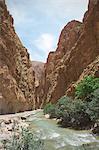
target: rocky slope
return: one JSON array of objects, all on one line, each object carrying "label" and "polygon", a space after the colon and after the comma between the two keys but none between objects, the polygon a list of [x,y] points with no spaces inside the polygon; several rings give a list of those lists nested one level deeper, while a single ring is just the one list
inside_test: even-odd
[{"label": "rocky slope", "polygon": [[36,61],[32,61],[32,65],[33,69],[35,72],[35,86],[38,87],[43,73],[44,73],[44,63],[42,62]]},{"label": "rocky slope", "polygon": [[[67,24],[62,31],[59,39],[58,46],[55,52],[50,52],[45,67],[45,73],[41,82],[41,84],[39,88],[38,93],[39,94],[38,99],[43,99],[42,105],[50,101],[54,103],[55,102],[62,96],[67,93],[68,88],[72,90],[74,90],[73,87],[73,83],[77,82],[79,78],[81,74],[91,74],[93,68],[95,68],[93,73],[98,72],[99,68],[99,59],[95,58],[99,56],[99,0],[90,0],[89,3],[88,10],[85,14],[84,16],[83,23],[74,20]],[[89,73],[82,73],[85,72],[85,69],[87,69]]]},{"label": "rocky slope", "polygon": [[[40,63],[35,62],[31,63],[30,60],[29,55],[26,48],[22,44],[15,32],[13,25],[14,21],[12,17],[7,10],[4,0],[0,0],[0,114],[8,113],[12,113],[27,110],[34,108],[38,108],[50,101],[54,103],[64,94],[73,95],[75,89],[75,85],[85,76],[90,74],[94,74],[99,77],[99,0],[89,0],[89,4],[88,11],[85,13],[84,18],[82,23],[78,21],[74,20],[68,23],[64,28],[61,33],[56,51],[49,53],[47,61],[45,65]],[[35,79],[35,75],[33,67],[36,73],[36,81]],[[36,87],[34,86],[36,82]]]},{"label": "rocky slope", "polygon": [[34,107],[35,107],[34,95],[34,91],[35,81],[34,72],[32,68],[32,65],[29,58],[29,55],[26,48],[23,46],[16,33],[15,32],[13,25],[14,20],[7,10],[7,8],[4,0],[0,0],[0,114],[8,113],[12,113],[26,110],[31,109]]}]

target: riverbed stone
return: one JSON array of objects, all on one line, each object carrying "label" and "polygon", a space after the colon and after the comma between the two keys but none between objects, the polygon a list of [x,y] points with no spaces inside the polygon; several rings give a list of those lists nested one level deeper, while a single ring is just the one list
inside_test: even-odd
[{"label": "riverbed stone", "polygon": [[3,121],[5,122],[3,123],[7,124],[11,124],[12,123],[11,119],[8,119]]},{"label": "riverbed stone", "polygon": [[98,135],[99,137],[99,123],[95,123],[94,127],[92,129],[92,133]]},{"label": "riverbed stone", "polygon": [[50,119],[50,115],[48,114],[46,114],[45,117],[46,119]]}]

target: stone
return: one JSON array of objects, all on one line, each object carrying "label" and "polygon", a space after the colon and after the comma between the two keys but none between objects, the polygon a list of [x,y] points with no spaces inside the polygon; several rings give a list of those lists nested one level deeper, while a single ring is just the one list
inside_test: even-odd
[{"label": "stone", "polygon": [[21,117],[21,120],[26,120],[26,117]]},{"label": "stone", "polygon": [[37,101],[39,101],[39,105],[42,107],[47,103],[49,102],[56,103],[63,95],[74,96],[75,89],[75,85],[78,81],[81,76],[85,77],[85,71],[87,75],[91,74],[89,75],[95,74],[95,72],[99,71],[99,0],[90,0],[89,4],[88,11],[85,13],[84,18],[82,23],[75,20],[72,21],[67,24],[63,29],[59,38],[59,40],[57,48],[55,52],[50,52],[48,56],[47,61],[45,65],[45,69],[43,77],[38,89],[38,94]]},{"label": "stone", "polygon": [[7,125],[12,123],[11,119],[7,119],[9,120],[4,120],[4,123],[7,124]]},{"label": "stone", "polygon": [[47,113],[45,116],[46,119],[49,119],[50,117],[49,113],[48,115]]},{"label": "stone", "polygon": [[3,121],[0,126],[1,127],[5,127],[6,126],[4,122],[5,121]]},{"label": "stone", "polygon": [[27,110],[35,109],[39,108],[43,108],[46,103],[50,102],[55,103],[64,95],[75,97],[74,96],[76,84],[82,80],[86,75],[95,75],[97,78],[99,75],[99,0],[89,0],[88,10],[85,14],[82,22],[74,20],[70,22],[65,26],[61,32],[58,43],[57,48],[55,52],[50,52],[48,56],[46,64],[39,62],[31,62],[29,55],[26,48],[22,44],[14,29],[14,21],[8,10],[4,0],[0,1],[0,2],[0,13],[1,17],[0,22],[0,77],[0,114],[13,113],[21,112]]},{"label": "stone", "polygon": [[32,61],[32,65],[33,69],[35,72],[35,83],[36,89],[38,87],[42,78],[44,71],[44,65],[46,65],[42,62],[36,61]]},{"label": "stone", "polygon": [[0,23],[0,114],[12,113],[21,112],[26,110],[30,110],[34,108],[35,108],[35,83],[35,74],[33,70],[31,61],[30,60],[29,55],[26,48],[23,46],[20,40],[15,31],[14,26],[14,21],[8,10],[4,0],[0,1],[0,14],[1,18]]},{"label": "stone", "polygon": [[99,123],[95,123],[94,127],[91,129],[92,133],[97,135],[98,137],[99,135]]}]

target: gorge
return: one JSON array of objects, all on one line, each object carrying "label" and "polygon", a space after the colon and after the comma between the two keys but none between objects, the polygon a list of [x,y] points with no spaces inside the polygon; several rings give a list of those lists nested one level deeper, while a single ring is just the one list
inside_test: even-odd
[{"label": "gorge", "polygon": [[29,55],[27,50],[22,44],[16,33],[13,25],[14,21],[8,10],[4,0],[1,0],[0,3],[0,113],[2,114],[7,113],[11,113],[34,109],[36,108],[40,108],[45,104],[49,102],[55,103],[56,101],[64,95],[73,95],[76,83],[82,79],[87,75],[95,75],[99,78],[99,18],[99,0],[89,0],[88,11],[85,13],[84,18],[82,23],[75,20],[72,21],[67,24],[62,31],[59,40],[57,48],[55,52],[50,52],[47,59],[47,62],[43,65],[39,74],[41,73],[39,81],[39,85],[35,86],[35,80],[37,80],[37,72],[35,75],[35,70],[32,66],[32,62],[30,60]]},{"label": "gorge", "polygon": [[[16,32],[14,26],[14,20],[7,8],[6,0],[0,0],[0,149],[3,150],[1,144],[1,139],[9,138],[13,133],[13,127],[16,121],[20,129],[21,124],[23,127],[28,126],[30,131],[31,130],[38,135],[42,134],[42,140],[44,140],[46,146],[44,150],[84,150],[99,150],[99,139],[88,130],[80,131],[72,130],[76,127],[80,126],[79,130],[80,129],[88,129],[91,121],[91,129],[95,132],[99,134],[99,116],[96,114],[99,114],[99,0],[89,0],[88,10],[85,12],[84,17],[82,22],[74,20],[70,22],[62,29],[57,46],[56,50],[49,53],[46,63],[35,61],[30,61],[30,56],[27,49],[23,45]],[[58,117],[54,116],[52,120],[45,117],[42,111],[46,107],[46,103],[59,109],[62,107],[63,111],[64,110],[63,114],[66,120],[62,120],[62,117]],[[86,97],[86,102],[84,98],[78,98],[78,102],[77,104],[75,93],[78,84],[84,81],[84,85],[86,88],[86,82],[87,80],[89,85],[88,93],[92,87],[96,93],[89,93],[88,97]],[[72,109],[74,111],[72,116],[69,123],[68,111],[65,110],[65,106],[70,110]],[[87,110],[91,117],[86,117],[86,112],[82,113],[86,108],[87,105],[88,109]],[[66,128],[61,128],[57,121],[63,121],[63,126]],[[58,101],[62,99],[67,100],[68,104],[62,103]],[[79,119],[77,112],[75,111],[81,109],[81,110],[81,115]],[[92,117],[95,116],[96,120],[92,122],[90,118]],[[16,131],[19,137],[20,135],[18,127]],[[75,110],[75,105],[78,107]],[[77,119],[74,118],[74,113]],[[92,110],[91,114],[89,108]],[[34,149],[37,150],[42,150],[40,149]]]}]

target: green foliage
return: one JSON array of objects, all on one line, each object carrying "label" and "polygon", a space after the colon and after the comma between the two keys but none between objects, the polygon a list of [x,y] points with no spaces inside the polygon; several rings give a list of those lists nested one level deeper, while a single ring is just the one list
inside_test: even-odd
[{"label": "green foliage", "polygon": [[[66,96],[64,96],[60,99],[59,99],[57,103],[55,104],[57,105],[52,105],[51,103],[46,105],[44,109],[44,113],[47,113],[51,115],[52,118],[53,116],[57,118],[57,119],[61,119],[60,125],[61,124],[63,126],[68,127],[72,126],[73,127],[80,126],[80,127],[84,125],[84,124],[86,125],[89,121],[90,119],[87,113],[86,112],[87,106],[87,102],[85,102],[79,99],[73,100],[70,98]],[[86,122],[85,120],[86,118]]]},{"label": "green foliage", "polygon": [[73,110],[72,108],[73,112],[74,113],[78,113],[83,112],[84,113],[86,111],[87,107],[87,102],[85,102],[80,99],[75,99],[72,104],[73,106]]},{"label": "green foliage", "polygon": [[7,150],[44,150],[44,142],[38,137],[33,133],[27,129],[22,129],[22,131],[19,137],[18,137],[14,134],[11,140],[7,141],[5,141],[3,142],[4,146],[4,149]]},{"label": "green foliage", "polygon": [[[57,118],[59,119],[60,118],[64,116],[64,113],[65,115],[68,110],[70,111],[71,106],[72,102],[72,99],[66,96],[63,96],[63,97],[59,99],[56,105],[55,113]],[[68,111],[68,113],[69,113],[69,112]]]},{"label": "green foliage", "polygon": [[65,96],[61,98],[56,105],[56,110],[57,110],[56,114],[57,118],[61,118],[61,122],[59,122],[63,125],[61,126],[68,127],[73,127],[75,128],[79,126],[80,127],[84,126],[82,125],[86,126],[86,125],[89,121],[90,119],[87,113],[86,112],[87,106],[87,102],[85,102],[79,99],[72,100],[71,98]]},{"label": "green foliage", "polygon": [[51,115],[51,117],[56,117],[56,118],[61,120],[60,123],[62,126],[67,127],[71,127],[75,128],[77,127],[82,129],[83,128],[94,122],[99,119],[99,78],[96,78],[91,76],[87,76],[85,79],[80,82],[76,88],[76,97],[74,100],[66,96],[64,96],[58,100],[58,102],[54,105],[53,105],[50,103],[46,105],[44,109],[44,113],[47,114],[47,113]]},{"label": "green foliage", "polygon": [[44,108],[44,114],[50,114],[50,117],[53,118],[55,117],[55,105],[50,103],[46,104],[46,106]]},{"label": "green foliage", "polygon": [[96,78],[92,76],[88,76],[86,77],[77,85],[75,95],[76,93],[77,98],[79,98],[83,99],[87,97],[88,96],[97,89],[99,88],[99,78]]},{"label": "green foliage", "polygon": [[99,118],[99,89],[95,90],[91,95],[91,100],[88,104],[87,112],[89,115],[92,121],[98,120]]}]

